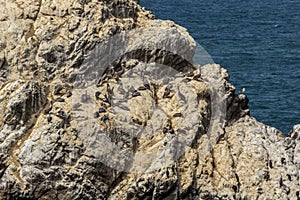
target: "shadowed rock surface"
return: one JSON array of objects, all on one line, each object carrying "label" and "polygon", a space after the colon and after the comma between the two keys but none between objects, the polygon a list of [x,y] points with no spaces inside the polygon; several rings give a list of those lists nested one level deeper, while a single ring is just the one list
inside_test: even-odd
[{"label": "shadowed rock surface", "polygon": [[250,116],[247,95],[236,94],[234,86],[229,83],[229,76],[226,70],[215,64],[198,67],[192,60],[196,44],[186,30],[170,21],[155,20],[152,14],[139,6],[138,1],[128,0],[99,1],[93,0],[59,0],[55,1],[19,0],[15,1],[0,1],[0,187],[0,199],[300,199],[300,127],[296,124],[287,137],[276,129],[263,124]]}]

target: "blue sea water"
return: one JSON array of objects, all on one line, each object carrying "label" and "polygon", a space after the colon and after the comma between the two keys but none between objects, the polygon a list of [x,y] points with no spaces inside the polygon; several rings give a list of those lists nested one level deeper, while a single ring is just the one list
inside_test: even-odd
[{"label": "blue sea water", "polygon": [[194,38],[212,57],[215,62],[221,65],[228,70],[231,76],[231,82],[236,86],[237,91],[244,87],[250,100],[250,107],[251,115],[264,123],[275,127],[286,133],[291,129],[293,125],[300,123],[300,0],[230,0],[226,1],[212,0],[207,1],[201,0],[140,0],[141,5],[155,14],[156,18],[163,19],[169,19],[186,28]]}]

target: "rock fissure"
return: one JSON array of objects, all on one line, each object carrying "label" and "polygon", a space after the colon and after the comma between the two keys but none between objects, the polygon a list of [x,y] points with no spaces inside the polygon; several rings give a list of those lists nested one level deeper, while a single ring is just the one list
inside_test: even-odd
[{"label": "rock fissure", "polygon": [[[225,139],[225,141],[227,144],[228,149],[229,151],[230,157],[232,161],[232,166],[231,164],[232,169],[232,173],[234,174],[236,181],[236,185],[233,185],[232,188],[235,193],[238,193],[240,188],[240,182],[238,174],[236,172],[236,168],[238,164],[237,162],[238,160],[238,156],[236,160],[234,158],[233,154],[231,150],[231,146],[227,139]],[[224,127],[224,134],[226,134],[226,131]],[[235,198],[237,197],[235,196],[234,196]]]}]

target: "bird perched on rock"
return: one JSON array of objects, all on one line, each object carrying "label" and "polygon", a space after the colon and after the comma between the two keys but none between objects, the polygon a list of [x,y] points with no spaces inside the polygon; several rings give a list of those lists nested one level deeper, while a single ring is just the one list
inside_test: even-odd
[{"label": "bird perched on rock", "polygon": [[100,116],[99,113],[100,112],[95,112],[93,115],[94,118],[98,118]]},{"label": "bird perched on rock", "polygon": [[193,75],[193,79],[198,81],[202,80],[200,72],[198,75],[197,73],[194,77]]},{"label": "bird perched on rock", "polygon": [[112,78],[113,77],[115,73],[114,68],[107,68],[106,72],[107,78]]},{"label": "bird perched on rock", "polygon": [[165,89],[163,96],[163,98],[170,98],[170,95],[172,86],[170,85],[168,85]]},{"label": "bird perched on rock", "polygon": [[74,104],[72,108],[75,110],[76,110],[80,107],[81,107],[82,104],[78,103],[77,103],[75,104]]},{"label": "bird perched on rock", "polygon": [[107,79],[107,74],[105,73],[103,73],[100,79],[97,81],[96,86],[97,87],[103,86],[102,85],[105,81],[106,77]]},{"label": "bird perched on rock", "polygon": [[59,110],[56,115],[58,117],[62,119],[66,119],[67,117],[66,113],[62,110]]},{"label": "bird perched on rock", "polygon": [[48,123],[50,123],[52,121],[52,117],[49,115],[47,118]]},{"label": "bird perched on rock", "polygon": [[146,81],[145,82],[144,80],[143,85],[146,89],[150,90],[150,83]]},{"label": "bird perched on rock", "polygon": [[109,84],[107,82],[107,92],[109,96],[112,96],[113,94],[113,89],[115,88],[111,88]]},{"label": "bird perched on rock", "polygon": [[109,119],[107,115],[103,115],[101,118],[102,121],[105,122]]},{"label": "bird perched on rock", "polygon": [[95,98],[98,100],[101,93],[102,92],[96,91],[95,94]]},{"label": "bird perched on rock", "polygon": [[68,91],[66,95],[67,99],[68,98],[72,96],[72,92]]},{"label": "bird perched on rock", "polygon": [[56,85],[56,86],[53,93],[55,95],[59,95],[63,89],[63,86],[61,85]]},{"label": "bird perched on rock", "polygon": [[105,113],[106,111],[107,110],[103,107],[102,106],[99,110],[99,113]]},{"label": "bird perched on rock", "polygon": [[111,99],[110,95],[104,94],[104,98],[102,98],[102,100],[104,103],[108,103],[110,106],[112,102],[112,97]]},{"label": "bird perched on rock", "polygon": [[61,97],[58,97],[56,100],[56,102],[65,102],[65,99]]},{"label": "bird perched on rock", "polygon": [[48,108],[46,110],[45,108],[44,114],[49,114],[53,107],[52,100],[50,100],[50,104]]},{"label": "bird perched on rock", "polygon": [[180,113],[176,113],[172,116],[175,117],[182,117],[182,113],[178,112]]},{"label": "bird perched on rock", "polygon": [[244,94],[246,89],[244,88],[242,88],[239,92],[240,94]]},{"label": "bird perched on rock", "polygon": [[134,97],[141,96],[141,93],[136,90],[132,93],[132,97]]},{"label": "bird perched on rock", "polygon": [[140,86],[139,88],[138,86],[138,90],[143,91],[143,90],[147,90],[148,89],[144,86]]}]

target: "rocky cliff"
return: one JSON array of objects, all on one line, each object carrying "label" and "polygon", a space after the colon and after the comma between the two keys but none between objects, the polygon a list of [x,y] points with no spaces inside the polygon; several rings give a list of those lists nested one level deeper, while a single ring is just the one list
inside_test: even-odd
[{"label": "rocky cliff", "polygon": [[26,0],[0,1],[0,195],[1,199],[300,199],[300,127],[296,125],[287,137],[279,131],[259,122],[250,115],[247,96],[243,94],[236,94],[234,86],[229,83],[229,76],[226,70],[214,63],[199,67],[193,60],[197,44],[186,30],[170,21],[155,20],[152,14],[139,6],[138,1],[130,0]]}]

